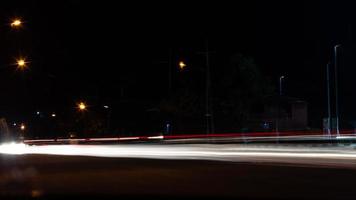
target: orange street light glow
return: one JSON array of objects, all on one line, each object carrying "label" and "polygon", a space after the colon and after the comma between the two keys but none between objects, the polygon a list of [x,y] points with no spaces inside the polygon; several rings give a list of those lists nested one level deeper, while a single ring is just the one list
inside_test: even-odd
[{"label": "orange street light glow", "polygon": [[25,62],[22,58],[21,60],[18,60],[17,63],[19,66],[25,66],[26,63]]},{"label": "orange street light glow", "polygon": [[20,128],[23,132],[26,128],[24,124],[21,124]]},{"label": "orange street light glow", "polygon": [[16,61],[17,67],[17,68],[22,70],[26,68],[27,66],[27,61],[26,63],[25,59],[21,59],[23,58],[19,59]]},{"label": "orange street light glow", "polygon": [[186,65],[182,60],[181,62],[180,60],[179,65],[180,70],[183,70],[186,66]]},{"label": "orange street light glow", "polygon": [[22,25],[22,21],[20,19],[16,19],[12,21],[14,22],[11,23],[11,27],[20,27]]},{"label": "orange street light glow", "polygon": [[85,103],[84,102],[80,102],[78,105],[79,110],[82,111],[86,110],[87,107]]}]

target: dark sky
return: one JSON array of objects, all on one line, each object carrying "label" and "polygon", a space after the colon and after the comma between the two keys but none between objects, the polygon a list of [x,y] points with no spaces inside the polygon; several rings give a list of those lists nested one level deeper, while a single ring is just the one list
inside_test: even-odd
[{"label": "dark sky", "polygon": [[[332,49],[334,44],[343,43],[342,53],[346,54],[340,74],[341,100],[344,110],[352,112],[354,108],[349,98],[353,94],[352,75],[355,71],[351,61],[346,58],[352,58],[355,43],[354,39],[356,20],[352,3],[345,1],[264,1],[236,1],[230,3],[219,1],[209,3],[205,1],[166,1],[121,3],[107,0],[99,1],[70,0],[64,1],[3,1],[0,11],[2,25],[0,29],[0,63],[3,67],[0,76],[1,97],[0,102],[1,113],[13,119],[28,115],[38,109],[59,111],[71,106],[79,99],[99,98],[102,102],[109,101],[114,102],[120,99],[120,88],[124,88],[125,95],[133,99],[148,100],[158,99],[167,86],[167,68],[168,50],[172,49],[174,60],[183,59],[200,63],[204,58],[195,52],[203,51],[205,40],[208,39],[212,55],[212,68],[217,71],[225,65],[232,54],[238,52],[255,57],[263,72],[278,86],[278,76],[285,75],[285,90],[287,95],[304,99],[309,102],[310,114],[322,116],[326,110],[325,65],[332,57]],[[31,61],[29,71],[17,72],[12,65],[17,54],[25,56]],[[20,16],[25,22],[25,27],[16,31],[10,29],[7,25],[9,20],[15,16]]]}]

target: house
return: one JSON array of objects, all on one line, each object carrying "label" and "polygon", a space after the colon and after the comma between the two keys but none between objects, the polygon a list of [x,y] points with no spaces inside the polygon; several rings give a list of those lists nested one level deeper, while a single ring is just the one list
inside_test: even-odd
[{"label": "house", "polygon": [[308,127],[308,115],[307,102],[296,98],[284,96],[270,96],[265,98],[261,110],[251,114],[249,117],[248,122],[250,129],[258,131],[273,131],[277,130],[281,131],[300,130],[306,130]]}]

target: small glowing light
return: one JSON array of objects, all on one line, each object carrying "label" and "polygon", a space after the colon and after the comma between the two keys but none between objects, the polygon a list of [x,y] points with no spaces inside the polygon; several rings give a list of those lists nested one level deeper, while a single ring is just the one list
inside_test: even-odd
[{"label": "small glowing light", "polygon": [[18,60],[17,62],[19,66],[24,66],[25,65],[25,61],[21,59],[22,60]]},{"label": "small glowing light", "polygon": [[56,117],[56,115],[57,114],[53,113],[52,112],[51,117]]},{"label": "small glowing light", "polygon": [[23,132],[26,128],[27,127],[23,124],[21,124],[20,128]]},{"label": "small glowing light", "polygon": [[86,105],[84,102],[80,102],[78,105],[78,109],[81,111],[82,111],[86,110],[87,106]]},{"label": "small glowing light", "polygon": [[11,24],[11,27],[20,27],[22,25],[22,21],[19,19],[14,19]]},{"label": "small glowing light", "polygon": [[17,123],[13,123],[13,126],[17,126]]},{"label": "small glowing light", "polygon": [[110,107],[106,105],[102,106],[106,109],[108,109]]},{"label": "small glowing light", "polygon": [[16,64],[17,64],[17,68],[21,70],[23,70],[27,67],[27,63],[25,59],[21,58],[19,59],[17,59]]},{"label": "small glowing light", "polygon": [[38,115],[40,115],[40,112],[38,111],[35,113]]},{"label": "small glowing light", "polygon": [[181,62],[180,60],[179,65],[180,70],[183,70],[186,66],[186,65],[182,60]]}]

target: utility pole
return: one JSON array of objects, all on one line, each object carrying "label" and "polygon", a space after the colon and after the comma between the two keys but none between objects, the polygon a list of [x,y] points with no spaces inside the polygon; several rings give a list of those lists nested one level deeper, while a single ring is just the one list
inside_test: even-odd
[{"label": "utility pole", "polygon": [[335,76],[335,102],[336,126],[336,132],[337,136],[340,136],[339,123],[339,115],[338,98],[338,65],[338,47],[342,46],[339,44],[334,46],[334,58]]},{"label": "utility pole", "polygon": [[106,128],[107,134],[110,134],[111,116],[112,107],[107,105],[105,105],[102,107],[106,110],[107,114],[106,112],[107,127]]},{"label": "utility pole", "polygon": [[168,62],[168,94],[170,94],[172,90],[172,49],[169,49]]},{"label": "utility pole", "polygon": [[284,76],[280,76],[279,81],[280,92],[280,96],[282,96],[283,92],[282,94],[282,80],[286,77]]},{"label": "utility pole", "polygon": [[330,63],[328,63],[327,66],[326,74],[327,78],[326,76],[327,82],[327,92],[328,112],[327,128],[328,136],[332,135],[331,134],[331,107],[330,90]]},{"label": "utility pole", "polygon": [[206,40],[206,51],[202,53],[204,53],[206,60],[206,103],[206,115],[205,113],[206,119],[206,133],[208,134],[213,133],[215,132],[213,114],[212,104],[211,89],[211,80],[210,61],[210,54],[208,40]]},{"label": "utility pole", "polygon": [[276,132],[279,137],[279,124],[280,112],[280,108],[281,104],[280,106],[282,99],[282,80],[286,77],[284,76],[280,76],[279,79],[279,95],[277,105],[278,103],[277,108],[277,113],[276,128]]}]

